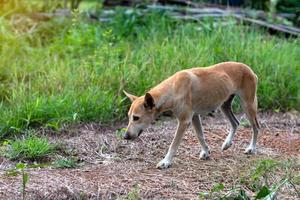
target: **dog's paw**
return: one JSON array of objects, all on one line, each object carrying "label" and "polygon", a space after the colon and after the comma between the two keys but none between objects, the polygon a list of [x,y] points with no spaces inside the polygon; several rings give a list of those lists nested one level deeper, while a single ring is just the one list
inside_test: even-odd
[{"label": "dog's paw", "polygon": [[249,147],[245,149],[244,153],[250,155],[251,154],[255,154],[256,152],[256,148],[252,146],[249,146]]},{"label": "dog's paw", "polygon": [[156,166],[156,168],[161,169],[165,169],[170,167],[172,163],[169,161],[165,159],[161,160]]},{"label": "dog's paw", "polygon": [[205,160],[209,159],[210,151],[211,150],[208,150],[204,151],[206,150],[201,150],[200,155],[201,156],[199,156],[201,160]]},{"label": "dog's paw", "polygon": [[226,150],[231,147],[232,143],[231,141],[225,141],[222,145],[222,151]]}]

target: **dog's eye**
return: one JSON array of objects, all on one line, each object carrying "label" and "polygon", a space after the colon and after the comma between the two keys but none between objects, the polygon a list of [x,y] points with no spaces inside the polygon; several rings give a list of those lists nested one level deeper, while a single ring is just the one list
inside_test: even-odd
[{"label": "dog's eye", "polygon": [[137,116],[133,116],[133,121],[135,121],[139,120],[139,117]]}]

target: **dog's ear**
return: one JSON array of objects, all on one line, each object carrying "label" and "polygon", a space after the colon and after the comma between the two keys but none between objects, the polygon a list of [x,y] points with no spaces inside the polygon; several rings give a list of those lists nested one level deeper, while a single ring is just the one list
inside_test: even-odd
[{"label": "dog's ear", "polygon": [[150,93],[146,93],[145,95],[144,106],[145,108],[150,109],[154,108],[155,106],[154,100]]},{"label": "dog's ear", "polygon": [[139,98],[137,96],[127,93],[124,89],[123,91],[124,93],[130,100],[132,103],[135,99]]}]

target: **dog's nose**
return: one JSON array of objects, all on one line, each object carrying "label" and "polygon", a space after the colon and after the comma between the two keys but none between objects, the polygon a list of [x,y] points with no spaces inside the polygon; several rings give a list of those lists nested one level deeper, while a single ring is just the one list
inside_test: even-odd
[{"label": "dog's nose", "polygon": [[131,138],[131,137],[127,131],[126,133],[125,133],[123,138],[127,140],[130,140]]}]

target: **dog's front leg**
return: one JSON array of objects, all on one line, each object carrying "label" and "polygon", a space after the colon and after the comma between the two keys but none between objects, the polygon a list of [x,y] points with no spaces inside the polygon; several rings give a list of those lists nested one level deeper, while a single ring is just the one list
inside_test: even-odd
[{"label": "dog's front leg", "polygon": [[178,121],[178,124],[175,136],[169,148],[168,152],[165,156],[163,160],[162,160],[157,164],[157,168],[164,169],[164,168],[168,168],[172,163],[172,159],[176,153],[177,150],[181,140],[184,133],[188,127],[190,123],[191,122],[185,121]]}]

